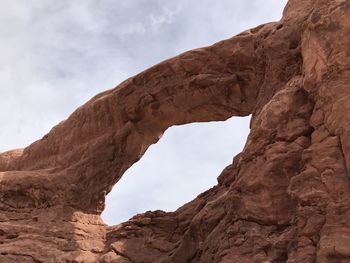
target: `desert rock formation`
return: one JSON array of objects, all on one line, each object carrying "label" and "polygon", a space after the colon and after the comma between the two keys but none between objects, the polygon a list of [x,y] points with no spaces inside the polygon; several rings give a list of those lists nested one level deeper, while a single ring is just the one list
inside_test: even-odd
[{"label": "desert rock formation", "polygon": [[[26,148],[0,154],[0,262],[99,262],[103,263],[192,262],[210,263],[215,262],[350,262],[350,186],[349,182],[350,156],[350,0],[290,0],[284,11],[282,21],[265,24],[208,47],[190,51],[163,62],[127,80],[114,89],[101,93],[76,110],[69,118],[56,126],[44,137]],[[116,226],[105,226],[100,217],[106,195],[130,166],[139,160],[150,145],[157,142],[167,128],[185,123],[226,120],[232,116],[246,116],[252,113],[251,130],[244,149],[219,176],[217,185],[174,212],[155,211],[137,215],[128,221]]]}]

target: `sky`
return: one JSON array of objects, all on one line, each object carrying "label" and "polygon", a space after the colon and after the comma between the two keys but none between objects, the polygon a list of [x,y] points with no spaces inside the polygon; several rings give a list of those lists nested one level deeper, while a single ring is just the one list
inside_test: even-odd
[{"label": "sky", "polygon": [[[191,49],[209,45],[266,22],[280,20],[286,0],[215,0],[179,0],[175,1],[159,0],[32,0],[0,0],[0,119],[2,123],[0,131],[0,152],[12,149],[25,147],[45,134],[55,125],[66,118],[77,108],[97,93],[114,87],[120,82],[157,63]],[[224,167],[232,161],[233,156],[242,150],[249,128],[249,118],[233,118],[225,122],[199,123],[170,128],[156,145],[151,146],[142,159],[129,169],[107,197],[106,208],[103,214],[103,218],[107,224],[115,224],[128,219],[134,214],[159,208],[168,211],[173,211],[216,183],[216,178]]]}]

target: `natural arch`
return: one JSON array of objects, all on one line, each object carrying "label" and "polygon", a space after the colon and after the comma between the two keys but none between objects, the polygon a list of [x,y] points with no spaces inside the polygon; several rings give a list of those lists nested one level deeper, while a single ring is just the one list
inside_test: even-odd
[{"label": "natural arch", "polygon": [[[327,262],[349,259],[350,186],[349,171],[350,164],[349,115],[344,113],[349,107],[349,53],[350,9],[348,1],[290,0],[280,22],[266,24],[209,47],[191,51],[161,63],[120,84],[117,88],[99,94],[77,110],[42,139],[23,149],[0,154],[0,261],[11,262],[96,262],[212,262]],[[251,131],[244,149],[219,176],[217,185],[173,213],[165,213],[161,211],[148,212],[114,227],[108,227],[101,222],[99,214],[103,209],[105,196],[128,168],[139,159],[150,145],[157,142],[162,133],[169,127],[186,123],[225,120],[233,116],[245,116],[252,114]]]},{"label": "natural arch", "polygon": [[[26,171],[41,170],[50,170],[50,177],[58,182],[65,181],[59,192],[60,197],[49,202],[64,203],[86,212],[99,213],[103,210],[105,196],[128,168],[139,159],[150,145],[156,142],[168,127],[192,122],[221,121],[233,116],[246,116],[252,113],[258,92],[258,85],[262,80],[264,70],[254,49],[254,34],[249,32],[232,39],[220,42],[210,47],[191,51],[161,63],[138,75],[122,83],[116,88],[97,95],[86,104],[78,109],[65,121],[55,127],[41,140],[24,149],[23,153],[4,167],[0,167],[1,171],[18,170]],[[245,45],[244,53],[239,46]],[[34,202],[31,197],[28,201]],[[82,197],[86,202],[81,202]]]}]

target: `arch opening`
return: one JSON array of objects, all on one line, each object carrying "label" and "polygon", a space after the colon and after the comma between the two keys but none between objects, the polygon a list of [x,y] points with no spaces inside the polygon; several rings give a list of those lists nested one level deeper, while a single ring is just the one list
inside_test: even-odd
[{"label": "arch opening", "polygon": [[126,221],[136,214],[158,209],[170,212],[175,210],[193,199],[201,193],[217,184],[217,178],[222,170],[232,162],[232,158],[242,150],[249,132],[250,115],[246,117],[232,117],[225,121],[200,122],[177,126],[174,126],[167,130],[159,142],[151,146],[140,160],[127,170],[106,198],[105,208],[101,216],[106,224],[113,225]]}]

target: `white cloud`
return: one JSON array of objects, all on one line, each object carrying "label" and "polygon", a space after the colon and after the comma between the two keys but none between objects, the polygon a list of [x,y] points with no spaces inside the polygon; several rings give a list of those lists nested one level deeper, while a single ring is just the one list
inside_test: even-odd
[{"label": "white cloud", "polygon": [[158,14],[150,14],[151,25],[154,30],[158,30],[159,28],[165,24],[171,24],[172,22],[173,16],[175,12],[174,10],[171,10],[167,7],[163,7],[162,10],[162,12]]}]

